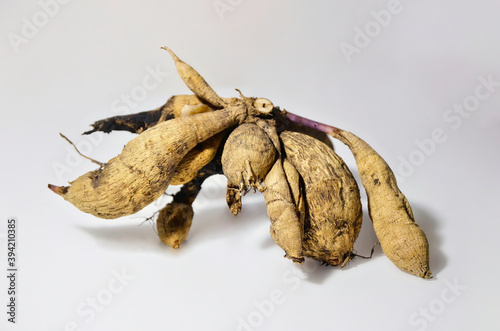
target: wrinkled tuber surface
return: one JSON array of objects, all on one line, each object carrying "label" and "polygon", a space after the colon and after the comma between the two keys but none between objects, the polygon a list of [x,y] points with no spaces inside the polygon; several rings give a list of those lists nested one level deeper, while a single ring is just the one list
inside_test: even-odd
[{"label": "wrinkled tuber surface", "polygon": [[252,123],[248,123],[239,126],[230,134],[225,143],[222,155],[222,166],[224,173],[228,180],[227,185],[227,202],[232,214],[237,215],[241,209],[241,197],[251,189],[263,189],[261,184],[269,170],[275,162],[276,155],[276,151],[267,135],[256,125]]},{"label": "wrinkled tuber surface", "polygon": [[415,221],[411,207],[408,201],[398,188],[394,174],[385,161],[365,142],[348,131],[341,131],[333,136],[346,144],[354,154],[361,179],[367,193],[370,215],[376,235],[380,242],[382,249],[389,259],[399,268],[414,275],[424,278],[431,278],[431,273],[429,266],[429,246],[425,234]]},{"label": "wrinkled tuber surface", "polygon": [[415,221],[411,207],[407,199],[399,189],[393,172],[383,158],[368,144],[352,133],[341,129],[312,121],[294,114],[285,114],[289,119],[325,132],[346,144],[354,155],[360,176],[368,197],[368,208],[375,232],[384,252],[391,261],[402,270],[422,278],[431,278],[432,274],[429,267],[429,245],[425,234]]},{"label": "wrinkled tuber surface", "polygon": [[409,203],[397,186],[395,177],[388,165],[369,145],[352,133],[307,119],[280,109],[266,98],[245,97],[238,89],[239,98],[223,98],[218,95],[195,69],[183,61],[167,47],[162,47],[171,55],[179,76],[195,95],[177,95],[170,97],[164,105],[156,109],[136,114],[116,116],[95,122],[87,133],[123,130],[139,134],[125,146],[120,154],[96,170],[86,173],[65,186],[48,185],[50,189],[83,211],[102,218],[115,218],[135,213],[162,195],[168,185],[183,185],[170,202],[160,210],[156,223],[160,241],[177,249],[188,235],[193,218],[192,203],[200,191],[203,182],[212,175],[223,173],[227,178],[227,200],[231,213],[238,214],[241,209],[241,197],[252,189],[263,193],[270,222],[270,231],[273,241],[286,252],[285,256],[298,263],[309,257],[334,266],[344,266],[353,256],[353,245],[360,231],[362,212],[358,186],[346,164],[334,151],[329,135],[344,142],[354,154],[361,179],[368,196],[368,207],[375,231],[383,250],[390,260],[401,269],[422,278],[430,278],[428,243],[424,233],[415,221]]},{"label": "wrinkled tuber surface", "polygon": [[222,169],[219,157],[214,160],[202,168],[191,181],[183,185],[180,190],[174,195],[173,200],[162,209],[160,211],[156,221],[158,236],[163,243],[173,248],[179,248],[181,243],[187,238],[192,222],[194,214],[192,204],[201,189],[203,182],[209,177],[215,174],[222,174]]},{"label": "wrinkled tuber surface", "polygon": [[279,158],[268,173],[265,179],[266,188],[263,193],[267,208],[267,212],[271,222],[271,226],[270,230],[273,240],[286,252],[285,256],[295,262],[300,263],[304,262],[302,245],[304,225],[301,221],[300,216],[297,212],[297,208],[294,202],[293,196],[283,168],[282,162]]},{"label": "wrinkled tuber surface", "polygon": [[360,231],[362,218],[362,211],[359,192],[356,182],[346,165],[334,151],[321,142],[309,136],[297,132],[285,131],[280,134],[286,153],[286,157],[297,170],[303,179],[305,186],[305,198],[308,212],[306,216],[304,227],[304,255],[327,263],[335,266],[340,264],[344,265],[350,258],[354,243]]},{"label": "wrinkled tuber surface", "polygon": [[139,135],[128,143],[123,149],[120,155],[112,159],[102,168],[95,170],[83,175],[71,182],[69,187],[59,187],[51,186],[51,189],[83,211],[102,218],[115,218],[135,213],[151,203],[162,195],[168,186],[178,164],[187,153],[198,144],[226,129],[239,123],[246,116],[243,109],[236,107],[226,110],[199,114],[187,117],[173,119],[155,126]]}]

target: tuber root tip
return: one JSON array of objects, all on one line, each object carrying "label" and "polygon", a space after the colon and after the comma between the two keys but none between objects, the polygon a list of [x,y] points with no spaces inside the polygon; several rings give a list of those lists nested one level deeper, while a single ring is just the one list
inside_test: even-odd
[{"label": "tuber root tip", "polygon": [[171,56],[175,61],[180,61],[180,60],[177,56],[169,47],[165,46],[164,46],[162,47],[161,48],[161,49],[166,50]]},{"label": "tuber root tip", "polygon": [[67,193],[69,187],[67,186],[57,186],[50,184],[48,184],[48,188],[58,195],[62,195]]},{"label": "tuber root tip", "polygon": [[305,260],[303,257],[294,257],[287,254],[285,254],[284,257],[289,259],[295,263],[303,265]]}]

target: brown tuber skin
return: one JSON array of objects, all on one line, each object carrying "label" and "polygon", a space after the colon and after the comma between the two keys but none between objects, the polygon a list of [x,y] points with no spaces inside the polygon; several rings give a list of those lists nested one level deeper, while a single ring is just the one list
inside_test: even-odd
[{"label": "brown tuber skin", "polygon": [[206,107],[211,108],[194,95],[175,95],[170,97],[164,105],[153,110],[127,115],[120,115],[97,121],[91,125],[94,129],[84,132],[84,134],[90,134],[99,131],[107,133],[114,131],[127,131],[138,134],[162,122],[175,118],[182,117],[182,111],[185,106],[196,106],[203,105]]},{"label": "brown tuber skin", "polygon": [[290,191],[292,195],[293,201],[297,215],[298,215],[300,224],[304,225],[304,220],[306,215],[304,191],[303,187],[304,185],[303,181],[298,172],[288,159],[284,158],[283,163],[283,169],[285,173],[286,179],[290,188]]},{"label": "brown tuber skin", "polygon": [[286,253],[286,257],[297,263],[302,263],[304,262],[302,245],[304,226],[297,211],[281,160],[278,159],[265,178],[265,182],[266,188],[263,192],[267,207],[267,212],[271,222],[270,232],[273,239]]},{"label": "brown tuber skin", "polygon": [[241,125],[230,134],[225,143],[222,155],[222,166],[224,173],[228,180],[227,187],[227,202],[232,214],[237,215],[241,209],[241,196],[245,194],[252,189],[262,191],[263,187],[261,183],[272,166],[274,164],[277,152],[267,135],[255,124],[251,123],[247,123]]},{"label": "brown tuber skin", "polygon": [[70,183],[69,187],[59,188],[60,195],[81,210],[99,217],[111,219],[135,213],[159,198],[167,188],[177,166],[184,156],[199,143],[232,126],[239,124],[246,116],[244,108],[233,107],[227,110],[199,114],[188,117],[174,119],[157,125],[141,134],[129,142],[123,149],[120,155],[112,159],[102,168],[83,175]]},{"label": "brown tuber skin", "polygon": [[191,205],[182,203],[171,202],[160,211],[157,220],[157,229],[160,240],[165,244],[175,249],[180,248],[180,244],[187,238],[194,214]]},{"label": "brown tuber skin", "polygon": [[[97,131],[110,132],[114,130],[123,130],[135,133],[142,133],[143,131],[160,123],[171,119],[185,117],[204,112],[213,111],[214,109],[204,103],[194,95],[177,95],[169,98],[166,104],[154,110],[131,115],[117,116],[95,122],[92,130],[86,132],[83,134],[89,134]],[[197,145],[184,156],[177,166],[169,185],[179,185],[184,184],[192,180],[196,175],[200,169],[213,159],[223,138],[227,133],[223,132],[211,137]]]},{"label": "brown tuber skin", "polygon": [[294,114],[287,113],[287,118],[293,121],[327,133],[346,144],[354,155],[361,179],[368,196],[368,207],[373,226],[382,248],[387,257],[400,269],[413,275],[427,279],[432,277],[429,265],[429,246],[425,234],[415,221],[412,210],[408,201],[404,195],[399,189],[393,172],[383,158],[369,145],[353,133],[307,119]]},{"label": "brown tuber skin", "polygon": [[156,221],[158,235],[161,241],[166,245],[175,249],[179,248],[181,243],[187,238],[192,223],[193,215],[193,211],[192,204],[201,189],[203,182],[209,177],[213,175],[222,173],[222,168],[220,162],[220,156],[215,159],[201,169],[191,181],[183,185],[179,192],[174,195],[173,200],[161,210]]},{"label": "brown tuber skin", "polygon": [[222,108],[226,106],[226,102],[215,93],[215,92],[208,84],[199,73],[190,66],[181,60],[167,47],[163,47],[161,48],[167,50],[172,57],[176,65],[177,70],[179,75],[183,80],[190,90],[192,90],[195,95],[217,108]]},{"label": "brown tuber skin", "polygon": [[350,259],[354,243],[360,231],[362,218],[362,211],[359,192],[356,182],[346,165],[328,146],[317,140],[304,134],[296,132],[285,131],[280,134],[286,153],[287,159],[297,170],[305,182],[305,194],[308,213],[305,220],[304,229],[304,255],[329,264],[335,266],[339,265],[344,266]]},{"label": "brown tuber skin", "polygon": [[222,140],[227,133],[224,131],[212,137],[197,145],[191,150],[187,154],[181,161],[175,170],[171,180],[170,185],[179,185],[184,184],[194,179],[201,168],[210,162],[215,156]]},{"label": "brown tuber skin", "polygon": [[332,135],[347,145],[354,154],[362,182],[368,197],[369,211],[377,237],[386,256],[400,269],[416,276],[430,279],[432,274],[429,267],[429,246],[425,234],[415,221],[411,207],[406,198],[397,186],[396,179],[392,171],[385,161],[365,142],[350,132],[340,131]]},{"label": "brown tuber skin", "polygon": [[236,98],[220,98],[197,71],[177,57],[169,48],[163,47],[172,57],[180,77],[195,95],[173,95],[163,106],[147,112],[113,117],[95,122],[86,134],[98,131],[124,130],[139,134],[126,145],[120,154],[96,170],[84,174],[66,186],[49,185],[50,189],[83,211],[101,218],[115,218],[135,213],[161,196],[169,184],[183,185],[172,201],[161,210],[156,221],[160,241],[173,248],[178,248],[188,235],[193,217],[192,204],[198,193],[204,180],[214,174],[223,174],[228,178],[227,199],[231,211],[235,216],[241,209],[241,197],[251,189],[263,192],[271,224],[270,231],[273,239],[292,261],[300,263],[307,257],[335,266],[343,267],[353,256],[353,245],[360,231],[362,211],[358,187],[351,173],[343,161],[333,150],[333,146],[327,134],[339,139],[349,147],[354,155],[361,179],[368,196],[368,207],[375,231],[383,250],[390,260],[402,270],[423,278],[430,278],[428,242],[421,228],[415,223],[409,203],[397,186],[395,177],[388,165],[370,146],[352,133],[280,110],[269,99],[240,96]]}]

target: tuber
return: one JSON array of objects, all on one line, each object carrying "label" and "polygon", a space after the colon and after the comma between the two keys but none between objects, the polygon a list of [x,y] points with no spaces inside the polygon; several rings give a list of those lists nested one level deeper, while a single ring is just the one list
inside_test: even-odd
[{"label": "tuber", "polygon": [[237,215],[242,207],[242,197],[250,191],[262,191],[270,221],[270,236],[292,262],[303,263],[305,257],[315,259],[329,265],[343,267],[355,256],[354,245],[360,231],[363,214],[358,186],[350,170],[340,156],[335,153],[330,136],[339,140],[349,147],[354,156],[362,183],[367,193],[369,214],[377,237],[385,254],[399,269],[422,278],[430,278],[429,259],[429,244],[423,231],[416,223],[408,200],[398,188],[394,174],[386,162],[372,147],[352,133],[293,114],[281,109],[265,98],[245,97],[238,89],[239,97],[224,98],[219,96],[195,69],[183,61],[167,47],[162,47],[171,55],[180,78],[195,95],[172,95],[162,107],[136,114],[115,116],[95,122],[87,133],[125,130],[138,135],[127,143],[120,154],[98,168],[79,177],[66,186],[49,185],[50,189],[83,211],[97,217],[111,219],[136,213],[163,195],[168,185],[182,185],[171,201],[161,209],[156,220],[156,226],[161,243],[178,249],[188,235],[194,215],[192,204],[206,179],[215,174],[223,174],[227,179],[226,199],[231,213]]}]

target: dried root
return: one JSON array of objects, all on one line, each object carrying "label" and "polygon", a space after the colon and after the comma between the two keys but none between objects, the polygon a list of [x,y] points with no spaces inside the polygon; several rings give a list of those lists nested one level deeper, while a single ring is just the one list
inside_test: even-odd
[{"label": "dried root", "polygon": [[160,240],[165,244],[175,249],[179,248],[181,243],[187,238],[192,223],[193,215],[194,215],[192,206],[188,204],[173,202],[171,202],[161,210],[157,219],[157,230]]},{"label": "dried root", "polygon": [[206,113],[171,120],[157,125],[141,134],[129,142],[118,156],[110,160],[105,167],[87,173],[70,183],[70,187],[59,187],[48,185],[51,189],[83,211],[102,218],[115,218],[135,213],[161,196],[169,184],[177,166],[184,156],[198,144],[230,127],[238,124],[244,114],[240,108]]},{"label": "dried root", "polygon": [[287,160],[289,159],[284,158],[283,163],[283,169],[285,173],[287,183],[288,183],[293,200],[296,212],[299,218],[299,222],[303,225],[305,220],[306,212],[306,207],[304,193],[304,184],[302,179],[294,166]]},{"label": "dried root", "polygon": [[289,187],[285,172],[282,165],[281,160],[278,159],[265,178],[265,182],[266,188],[263,192],[267,207],[267,212],[271,222],[270,232],[273,239],[286,253],[286,257],[297,263],[304,263],[302,244],[304,225],[301,221]]},{"label": "dried root", "polygon": [[183,80],[190,90],[194,92],[199,98],[203,100],[217,108],[222,108],[226,106],[226,102],[215,93],[215,92],[208,84],[200,74],[189,65],[180,59],[167,47],[161,47],[169,52],[175,62],[176,67],[179,75]]},{"label": "dried root", "polygon": [[183,113],[182,111],[185,106],[203,106],[205,111],[213,110],[194,95],[176,95],[169,98],[167,102],[162,106],[150,111],[141,112],[136,114],[122,115],[112,117],[97,121],[91,125],[94,129],[84,132],[84,134],[90,134],[99,131],[107,133],[114,131],[126,131],[139,134],[147,129],[152,127],[159,123],[175,118],[183,117]]},{"label": "dried root", "polygon": [[175,194],[172,201],[160,211],[159,215],[156,221],[158,236],[163,243],[175,249],[179,248],[181,243],[187,238],[192,222],[194,215],[192,205],[201,188],[204,181],[209,177],[215,174],[222,174],[222,168],[219,159],[215,159],[200,170],[190,182],[183,185],[179,192]]},{"label": "dried root", "polygon": [[193,217],[192,204],[198,193],[204,180],[215,173],[223,173],[227,178],[227,203],[234,216],[241,210],[241,197],[251,190],[263,192],[271,224],[270,229],[272,239],[286,252],[285,256],[298,263],[309,257],[334,266],[344,266],[354,254],[353,245],[360,231],[362,212],[358,186],[351,173],[343,161],[334,151],[328,134],[340,140],[350,148],[355,157],[361,179],[367,193],[370,214],[376,234],[387,257],[401,269],[423,278],[430,278],[428,244],[424,233],[414,220],[410,205],[397,186],[395,177],[388,165],[370,146],[352,133],[291,114],[274,106],[272,102],[264,98],[245,97],[239,90],[239,98],[220,98],[196,70],[181,60],[168,47],[163,48],[171,54],[180,77],[195,95],[174,95],[162,106],[154,110],[130,115],[117,116],[95,122],[86,134],[98,131],[124,130],[139,134],[127,144],[119,155],[97,169],[81,176],[66,186],[49,185],[50,189],[83,211],[102,218],[115,218],[135,213],[162,195],[169,184],[184,184],[171,202],[160,211],[157,221],[158,234],[162,242],[177,249],[188,235]]},{"label": "dried root", "polygon": [[431,278],[431,272],[429,266],[429,246],[425,234],[415,221],[409,202],[399,189],[394,174],[383,158],[368,144],[352,133],[307,119],[294,114],[286,113],[287,118],[297,123],[308,126],[326,133],[346,144],[354,155],[360,176],[368,197],[368,208],[377,237],[386,256],[400,269],[421,278]]},{"label": "dried root", "polygon": [[227,133],[224,131],[218,134],[195,146],[181,161],[175,170],[170,183],[172,185],[179,185],[187,183],[195,178],[199,170],[213,159],[217,152],[222,140]]},{"label": "dried root", "polygon": [[424,278],[431,278],[431,272],[429,266],[429,246],[425,234],[415,221],[412,210],[408,201],[398,188],[394,174],[383,158],[365,142],[350,132],[340,130],[331,134],[346,144],[354,154],[361,179],[368,196],[369,211],[377,237],[386,256],[399,268],[411,274]]},{"label": "dried root", "polygon": [[232,131],[225,143],[222,155],[222,166],[224,173],[228,180],[227,185],[227,203],[233,215],[237,215],[241,209],[241,197],[251,189],[256,190],[263,191],[263,187],[261,183],[275,162],[277,152],[267,134],[263,131],[255,124],[251,123],[241,125]]},{"label": "dried root", "polygon": [[362,211],[358,187],[351,173],[343,161],[326,145],[307,135],[295,132],[283,131],[280,136],[286,153],[286,157],[297,170],[303,179],[305,186],[305,195],[308,212],[305,219],[303,244],[304,250],[304,255],[320,261],[324,261],[333,266],[345,265],[350,258],[354,242],[359,234],[362,218]]}]

